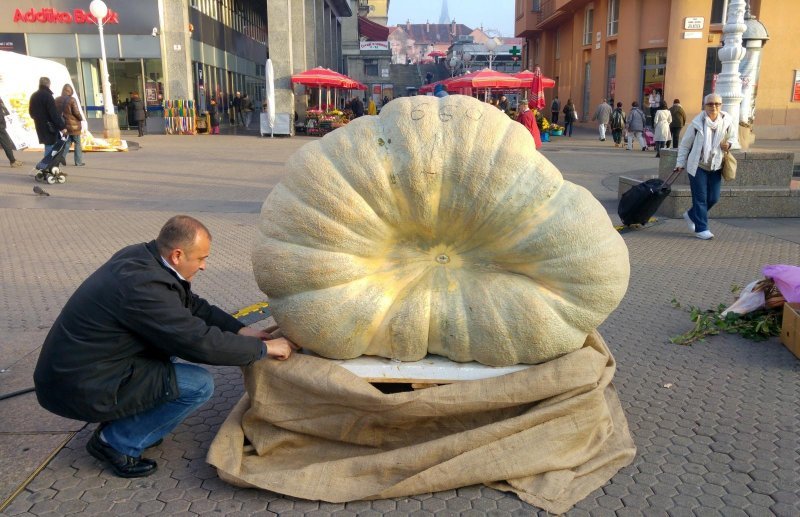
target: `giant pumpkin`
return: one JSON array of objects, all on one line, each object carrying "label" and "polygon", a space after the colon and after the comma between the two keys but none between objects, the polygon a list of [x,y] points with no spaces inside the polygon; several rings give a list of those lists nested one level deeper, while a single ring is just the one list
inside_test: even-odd
[{"label": "giant pumpkin", "polygon": [[461,362],[474,360],[492,366],[542,362],[581,348],[588,333],[601,324],[624,296],[629,276],[628,250],[600,204],[586,189],[564,180],[558,170],[536,150],[530,132],[496,108],[464,95],[441,98],[423,96],[393,100],[376,116],[362,117],[298,150],[289,160],[287,177],[273,189],[263,206],[253,258],[256,281],[268,296],[275,319],[289,339],[327,358],[345,359],[367,354],[407,361],[419,360],[430,352]]}]

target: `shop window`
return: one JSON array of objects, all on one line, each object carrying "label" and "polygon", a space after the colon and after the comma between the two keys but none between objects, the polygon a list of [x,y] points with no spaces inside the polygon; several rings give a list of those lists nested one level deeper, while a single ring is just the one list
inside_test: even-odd
[{"label": "shop window", "polygon": [[714,91],[715,87],[716,78],[721,71],[721,62],[718,55],[720,47],[711,47],[707,49],[706,63],[704,79],[703,94],[705,95]]},{"label": "shop window", "polygon": [[720,24],[725,22],[725,17],[727,5],[727,0],[713,0],[712,3],[710,22],[713,24]]},{"label": "shop window", "polygon": [[607,70],[608,70],[607,76],[606,99],[614,99],[615,97],[616,66],[616,55],[609,55],[608,58]]},{"label": "shop window", "polygon": [[540,12],[541,10],[541,0],[532,0],[532,4],[531,11],[536,12]]},{"label": "shop window", "polygon": [[378,76],[379,72],[378,67],[378,59],[364,59],[364,75],[369,76]]},{"label": "shop window", "polygon": [[608,19],[607,36],[614,36],[618,34],[619,24],[619,6],[620,0],[609,0],[608,9]]},{"label": "shop window", "polygon": [[642,96],[639,100],[642,104],[652,90],[658,90],[663,92],[666,67],[666,49],[653,50],[642,52]]},{"label": "shop window", "polygon": [[590,7],[585,10],[583,33],[583,38],[582,45],[591,45],[592,41],[593,27],[593,17],[594,11],[593,7]]},{"label": "shop window", "polygon": [[560,59],[560,30],[556,29],[555,33],[554,54],[555,59]]}]

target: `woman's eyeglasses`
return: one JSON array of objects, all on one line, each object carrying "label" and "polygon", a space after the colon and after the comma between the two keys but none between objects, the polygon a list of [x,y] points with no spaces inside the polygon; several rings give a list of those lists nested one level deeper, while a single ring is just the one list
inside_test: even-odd
[{"label": "woman's eyeglasses", "polygon": [[706,103],[705,106],[716,107],[720,106],[723,104],[721,103]]}]

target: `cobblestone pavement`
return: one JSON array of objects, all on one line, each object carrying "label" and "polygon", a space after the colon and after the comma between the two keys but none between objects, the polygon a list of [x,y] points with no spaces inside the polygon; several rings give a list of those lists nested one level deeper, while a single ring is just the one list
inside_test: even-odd
[{"label": "cobblestone pavement", "polygon": [[[687,313],[671,307],[670,299],[705,308],[732,301],[729,287],[759,278],[763,264],[799,262],[800,254],[799,221],[711,221],[716,240],[701,242],[687,232],[682,220],[661,220],[651,227],[623,234],[631,255],[632,277],[627,297],[600,329],[619,363],[615,382],[639,453],[632,464],[578,504],[567,515],[751,515],[800,516],[800,441],[800,363],[775,339],[759,344],[725,334],[687,348],[670,344],[668,338],[691,328]],[[44,335],[69,295],[85,277],[123,245],[151,239],[169,215],[181,211],[201,218],[215,235],[209,269],[196,278],[195,290],[230,312],[265,299],[253,281],[249,252],[261,203],[280,178],[285,160],[308,138],[270,139],[239,135],[189,137],[145,136],[138,152],[86,155],[86,168],[68,167],[69,179],[65,185],[44,186],[53,195],[43,198],[32,194],[33,180],[23,171],[0,166],[0,287],[0,332],[0,395],[32,387],[31,375]],[[336,504],[300,500],[264,491],[236,488],[221,482],[203,458],[215,432],[243,391],[238,368],[214,367],[217,389],[212,400],[146,455],[159,461],[159,471],[149,478],[130,480],[116,478],[83,450],[94,426],[55,417],[40,409],[32,392],[0,401],[0,506],[7,515],[223,514],[228,515],[527,515],[543,513],[512,495],[480,486],[390,500]],[[596,141],[592,131],[578,132],[575,138],[553,141],[544,152],[570,180],[589,188],[612,213],[616,206],[616,176],[654,172],[657,161],[644,153],[627,153]],[[31,165],[39,156],[27,151],[20,158]]]}]

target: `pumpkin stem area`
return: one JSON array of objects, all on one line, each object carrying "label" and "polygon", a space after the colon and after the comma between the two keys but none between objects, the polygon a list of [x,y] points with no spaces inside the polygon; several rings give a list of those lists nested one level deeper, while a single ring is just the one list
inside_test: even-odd
[{"label": "pumpkin stem area", "polygon": [[450,257],[443,253],[436,256],[436,261],[441,264],[446,264],[450,262]]}]

